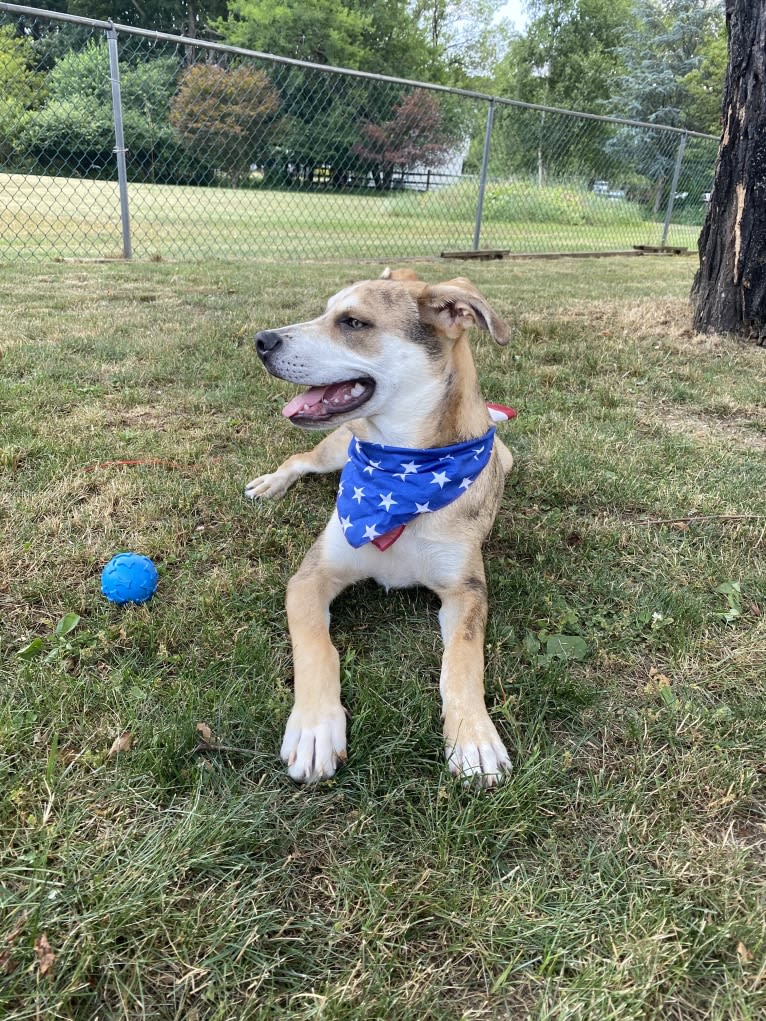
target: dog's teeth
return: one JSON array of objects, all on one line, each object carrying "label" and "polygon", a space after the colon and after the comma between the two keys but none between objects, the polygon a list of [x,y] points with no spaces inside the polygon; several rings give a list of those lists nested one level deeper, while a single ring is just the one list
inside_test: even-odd
[{"label": "dog's teeth", "polygon": [[364,392],[364,388],[361,383],[357,382],[352,389],[349,396],[354,398],[360,396]]}]

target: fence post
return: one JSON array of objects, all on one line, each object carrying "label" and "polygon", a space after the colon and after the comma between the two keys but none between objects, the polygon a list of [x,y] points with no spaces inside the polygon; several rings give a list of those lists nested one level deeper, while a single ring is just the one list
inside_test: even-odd
[{"label": "fence post", "polygon": [[682,162],[687,140],[687,133],[683,132],[680,139],[676,159],[667,205],[661,244],[662,246],[666,246],[673,211],[674,201],[681,169]]},{"label": "fence post", "polygon": [[481,170],[480,169],[479,189],[473,239],[473,251],[479,250],[485,190],[488,171],[491,138],[494,116],[494,99],[490,99],[487,116]]},{"label": "fence post", "polygon": [[127,184],[127,177],[122,113],[117,31],[113,26],[107,31],[115,141],[114,151],[116,156],[118,177],[123,245],[123,258],[132,259],[132,249]]}]

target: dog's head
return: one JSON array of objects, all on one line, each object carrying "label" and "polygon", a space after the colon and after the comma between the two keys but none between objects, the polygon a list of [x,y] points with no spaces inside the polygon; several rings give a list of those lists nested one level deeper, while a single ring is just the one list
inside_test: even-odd
[{"label": "dog's head", "polygon": [[511,331],[468,280],[459,278],[433,286],[419,280],[411,270],[387,270],[381,279],[364,281],[346,288],[329,299],[325,313],[313,320],[257,333],[256,349],[267,370],[276,377],[310,388],[288,403],[282,413],[295,424],[308,429],[326,429],[355,418],[369,418],[382,412],[404,415],[428,409],[429,400],[435,398],[452,350],[464,338],[470,325],[487,332],[500,344],[508,343]]}]

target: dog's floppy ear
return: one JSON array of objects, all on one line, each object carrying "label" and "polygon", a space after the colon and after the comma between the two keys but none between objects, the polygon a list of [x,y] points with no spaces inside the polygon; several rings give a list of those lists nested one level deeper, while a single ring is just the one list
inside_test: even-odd
[{"label": "dog's floppy ear", "polygon": [[479,293],[467,279],[457,278],[442,284],[426,287],[419,297],[419,308],[422,321],[432,326],[439,332],[451,339],[456,340],[469,327],[474,325],[490,334],[499,345],[507,345],[511,336],[511,328],[491,308],[484,297]]}]

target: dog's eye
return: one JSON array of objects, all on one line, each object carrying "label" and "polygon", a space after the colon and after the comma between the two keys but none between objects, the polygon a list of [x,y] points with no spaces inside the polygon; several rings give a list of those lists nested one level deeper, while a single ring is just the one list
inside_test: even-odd
[{"label": "dog's eye", "polygon": [[341,325],[353,330],[359,330],[367,327],[369,324],[352,316],[348,316],[343,318],[340,322]]}]

